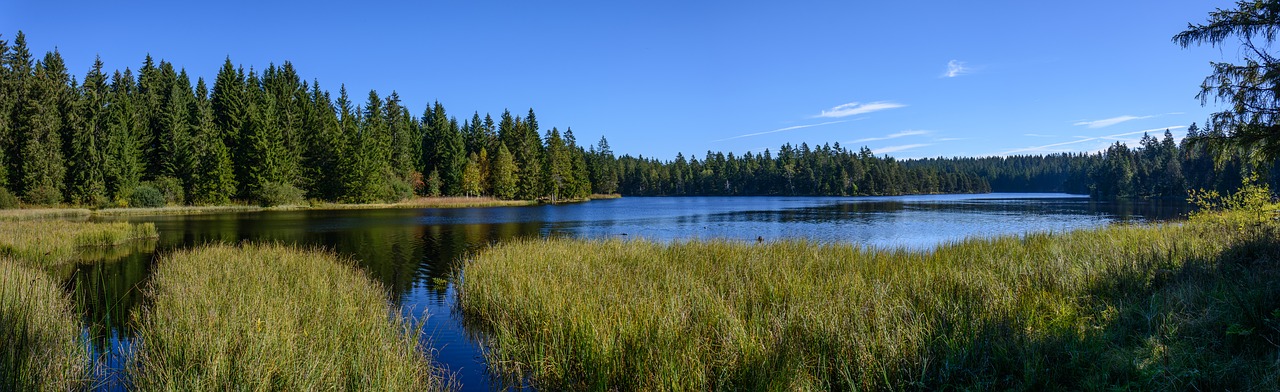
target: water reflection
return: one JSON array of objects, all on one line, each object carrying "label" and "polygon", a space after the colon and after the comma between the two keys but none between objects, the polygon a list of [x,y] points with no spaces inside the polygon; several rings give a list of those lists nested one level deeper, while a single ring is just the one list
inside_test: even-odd
[{"label": "water reflection", "polygon": [[696,238],[725,238],[739,240],[802,238],[818,241],[845,241],[868,245],[922,248],[971,236],[1009,235],[1037,231],[1061,231],[1121,221],[1144,221],[1176,218],[1187,210],[1185,204],[1096,202],[1085,198],[1059,194],[991,194],[856,198],[804,197],[737,197],[627,198],[569,205],[490,208],[317,211],[281,211],[213,215],[130,218],[155,223],[161,237],[153,250],[137,251],[117,262],[79,266],[67,278],[89,323],[95,346],[104,350],[129,343],[130,331],[126,322],[142,299],[138,288],[144,283],[155,255],[212,242],[270,241],[331,250],[352,259],[371,276],[385,285],[406,316],[424,320],[424,339],[430,342],[436,361],[454,371],[465,390],[488,389],[491,384],[479,348],[453,309],[456,295],[448,282],[465,256],[497,242],[553,236],[639,238],[662,241]]}]

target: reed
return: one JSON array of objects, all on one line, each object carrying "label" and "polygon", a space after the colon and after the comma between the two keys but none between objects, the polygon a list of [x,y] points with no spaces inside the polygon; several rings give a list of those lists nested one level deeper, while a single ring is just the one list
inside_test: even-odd
[{"label": "reed", "polygon": [[33,208],[29,209],[0,209],[0,222],[28,220],[69,219],[77,219],[82,220],[87,219],[91,216],[91,211],[87,209],[77,208]]},{"label": "reed", "polygon": [[1075,232],[964,240],[921,251],[793,241],[753,244],[722,241],[701,241],[661,244],[644,241],[531,240],[494,246],[465,264],[460,274],[460,309],[482,332],[490,365],[517,382],[528,380],[542,389],[698,390],[1099,389],[1218,389],[1277,390],[1280,386],[1280,280],[1280,232],[1275,221],[1226,218],[1140,226],[1121,225]]},{"label": "reed", "polygon": [[536,205],[537,201],[523,200],[504,200],[491,197],[418,197],[394,203],[346,204],[338,203],[315,203],[309,209],[324,210],[376,209],[413,208],[465,208],[521,206]]},{"label": "reed", "polygon": [[0,391],[62,391],[83,389],[89,385],[91,362],[86,344],[83,340],[77,317],[73,314],[70,299],[49,276],[38,270],[26,267],[16,260],[0,256]]},{"label": "reed", "polygon": [[146,292],[151,301],[136,321],[139,345],[128,370],[135,387],[142,390],[367,390],[390,391],[444,389],[445,380],[434,368],[419,341],[420,331],[405,321],[390,307],[384,290],[347,261],[327,252],[294,249],[278,245],[216,245],[175,252],[163,258],[157,265]]},{"label": "reed", "polygon": [[229,205],[225,206],[173,206],[150,208],[113,208],[96,210],[91,213],[95,216],[114,217],[143,216],[164,216],[187,215],[218,214],[262,211],[266,209],[259,206],[237,205]]},{"label": "reed", "polygon": [[79,222],[55,220],[42,221],[13,221],[0,224],[0,256],[9,256],[32,265],[46,267],[75,260],[80,253],[90,248],[120,245],[132,240],[159,237],[153,222],[137,224],[122,222]]}]

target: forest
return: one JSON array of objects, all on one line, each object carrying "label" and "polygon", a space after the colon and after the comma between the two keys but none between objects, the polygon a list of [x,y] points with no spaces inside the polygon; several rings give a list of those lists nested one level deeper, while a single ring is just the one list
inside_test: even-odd
[{"label": "forest", "polygon": [[78,81],[55,49],[36,61],[20,30],[11,43],[0,39],[0,209],[20,205],[110,207],[152,207],[168,205],[223,205],[238,202],[278,205],[318,200],[348,203],[392,202],[418,196],[480,196],[553,202],[584,199],[592,194],[655,195],[874,195],[1003,192],[1069,192],[1104,198],[1185,198],[1187,189],[1234,190],[1254,167],[1242,154],[1216,151],[1195,142],[1202,136],[1194,124],[1179,144],[1167,130],[1162,139],[1146,135],[1135,149],[1118,142],[1103,152],[999,157],[897,160],[862,147],[856,151],[839,145],[784,145],[775,152],[733,154],[708,151],[703,158],[678,156],[671,160],[614,155],[605,137],[584,148],[569,129],[542,129],[532,108],[521,117],[505,110],[497,118],[476,112],[460,121],[436,101],[415,116],[394,91],[384,96],[371,90],[361,105],[340,84],[336,97],[314,80],[307,82],[289,62],[255,71],[225,60],[211,84],[168,62],[147,56],[139,68],[109,71],[98,59]]}]

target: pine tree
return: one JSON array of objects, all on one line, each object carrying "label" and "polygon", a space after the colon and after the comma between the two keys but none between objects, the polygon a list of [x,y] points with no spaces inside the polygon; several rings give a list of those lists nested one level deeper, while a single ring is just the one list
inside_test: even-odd
[{"label": "pine tree", "polygon": [[483,178],[481,177],[480,162],[477,154],[473,153],[469,156],[463,171],[462,182],[462,190],[464,195],[469,196],[479,196],[483,190]]},{"label": "pine tree", "polygon": [[15,37],[12,51],[3,58],[4,79],[6,96],[0,100],[7,106],[1,115],[5,118],[6,133],[0,134],[0,146],[4,151],[3,156],[7,169],[3,170],[6,175],[4,182],[14,193],[22,194],[25,188],[22,177],[22,150],[24,143],[25,130],[21,124],[24,106],[34,75],[33,57],[26,45],[25,34],[19,30]]},{"label": "pine tree", "polygon": [[571,167],[571,160],[565,144],[558,130],[554,127],[547,132],[545,139],[545,157],[543,173],[543,184],[553,204],[561,197],[567,196],[565,190],[571,187],[572,178]]},{"label": "pine tree", "polygon": [[98,58],[86,76],[80,94],[79,114],[76,128],[71,137],[68,183],[71,202],[78,205],[102,206],[108,203],[104,169],[104,157],[100,147],[103,144],[99,141],[108,134],[105,129],[109,90],[103,70],[103,62]]},{"label": "pine tree", "polygon": [[127,68],[123,74],[117,71],[112,77],[111,90],[109,97],[110,104],[107,109],[106,130],[107,134],[104,140],[104,175],[108,193],[117,205],[123,205],[138,184],[143,171],[143,158],[141,152],[142,145],[138,136],[145,128],[135,107],[136,86],[130,72]]},{"label": "pine tree", "polygon": [[244,127],[244,122],[247,115],[248,97],[245,85],[245,76],[243,71],[234,67],[228,57],[216,77],[210,99],[213,117],[214,127],[224,144],[232,154],[231,158],[237,168],[237,178],[242,178],[239,169],[239,163],[243,160],[239,155],[241,148],[239,144]]},{"label": "pine tree", "polygon": [[9,67],[9,63],[11,55],[8,42],[0,39],[0,192],[8,193],[10,167],[10,146],[15,138],[13,134],[12,117],[16,99],[15,84],[17,78]]},{"label": "pine tree", "polygon": [[62,203],[66,170],[63,152],[63,142],[60,133],[63,127],[63,115],[58,110],[64,107],[69,77],[58,52],[49,52],[42,61],[36,64],[34,78],[26,86],[26,93],[19,102],[19,114],[15,122],[19,129],[26,129],[20,154],[23,191],[22,195],[28,203],[49,205]]},{"label": "pine tree", "polygon": [[512,155],[504,144],[499,144],[498,150],[494,157],[491,167],[492,173],[493,196],[502,199],[513,199],[516,195],[517,180],[516,176],[517,169]]},{"label": "pine tree", "polygon": [[590,181],[593,187],[593,192],[603,194],[611,194],[617,191],[618,183],[617,160],[612,151],[605,136],[601,136],[600,140],[592,150],[589,168],[590,172]]},{"label": "pine tree", "polygon": [[306,128],[311,130],[305,134],[304,166],[307,171],[305,177],[312,180],[307,188],[308,193],[325,200],[338,200],[342,193],[342,173],[339,163],[343,155],[347,154],[345,149],[346,145],[335,108],[327,92],[322,92],[317,81],[313,81],[311,89],[312,93],[311,101],[313,108],[307,113]]},{"label": "pine tree", "polygon": [[215,126],[211,102],[207,98],[207,90],[203,77],[197,81],[195,98],[189,104],[190,133],[192,138],[191,148],[192,162],[191,175],[187,186],[192,204],[209,205],[228,204],[237,190],[233,165],[230,152]]}]

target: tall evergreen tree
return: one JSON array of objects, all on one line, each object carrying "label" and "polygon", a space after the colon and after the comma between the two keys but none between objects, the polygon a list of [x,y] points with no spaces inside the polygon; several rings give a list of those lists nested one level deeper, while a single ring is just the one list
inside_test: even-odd
[{"label": "tall evergreen tree", "polygon": [[195,97],[189,104],[190,135],[192,139],[191,148],[191,164],[190,179],[187,185],[188,193],[193,204],[208,205],[228,204],[237,191],[237,186],[230,152],[214,124],[214,115],[204,79],[200,78],[197,82]]},{"label": "tall evergreen tree", "polygon": [[63,126],[63,115],[58,110],[64,107],[69,76],[58,52],[49,52],[42,61],[36,64],[34,78],[26,86],[26,93],[19,102],[19,112],[15,125],[24,130],[22,147],[20,152],[22,181],[22,194],[27,203],[42,204],[57,204],[63,201],[65,167],[62,138],[60,132]]},{"label": "tall evergreen tree", "polygon": [[101,59],[97,58],[85,78],[79,98],[81,101],[79,107],[80,113],[77,129],[73,131],[69,157],[68,188],[72,204],[97,206],[106,205],[108,201],[104,169],[104,156],[100,148],[102,139],[107,135],[106,126],[106,118],[109,90]]},{"label": "tall evergreen tree", "polygon": [[136,85],[130,71],[126,69],[124,73],[117,72],[112,76],[111,91],[109,97],[110,104],[107,109],[106,130],[107,134],[104,140],[104,173],[108,194],[118,204],[123,204],[129,197],[139,182],[145,167],[141,151],[142,145],[139,136],[146,129],[142,119],[135,108]]},{"label": "tall evergreen tree", "polygon": [[498,150],[494,157],[491,165],[492,169],[492,179],[493,195],[498,198],[503,199],[511,199],[516,196],[517,186],[517,168],[514,159],[505,144],[499,144]]}]

